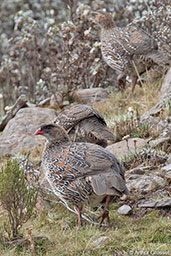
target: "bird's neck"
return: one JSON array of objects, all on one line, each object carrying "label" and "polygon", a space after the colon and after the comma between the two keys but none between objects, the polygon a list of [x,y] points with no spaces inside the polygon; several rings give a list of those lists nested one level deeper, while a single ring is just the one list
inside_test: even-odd
[{"label": "bird's neck", "polygon": [[116,28],[116,25],[115,27],[104,29],[104,28],[101,29],[100,36],[101,40],[105,37],[111,34],[111,33],[113,29],[114,28]]},{"label": "bird's neck", "polygon": [[48,149],[51,149],[59,147],[59,148],[63,146],[64,145],[69,143],[69,142],[67,139],[62,141],[57,140],[51,141],[47,141],[45,146],[47,150]]},{"label": "bird's neck", "polygon": [[112,29],[116,27],[114,21],[111,19],[107,19],[102,23],[104,24],[101,24],[102,31],[108,30]]},{"label": "bird's neck", "polygon": [[51,142],[47,141],[45,144],[45,146],[43,152],[43,160],[44,162],[48,162],[50,160],[51,162],[51,156],[57,154],[58,152],[62,152],[62,148],[66,146],[66,144],[67,146],[69,142],[67,141],[64,143],[62,143],[58,141]]}]

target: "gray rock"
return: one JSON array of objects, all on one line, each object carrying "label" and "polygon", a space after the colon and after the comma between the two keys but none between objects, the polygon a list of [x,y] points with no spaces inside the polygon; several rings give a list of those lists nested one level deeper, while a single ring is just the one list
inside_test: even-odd
[{"label": "gray rock", "polygon": [[158,208],[171,207],[171,199],[169,196],[168,198],[164,198],[153,201],[146,201],[138,205],[138,207],[143,208]]},{"label": "gray rock", "polygon": [[2,156],[8,153],[9,154],[14,154],[19,152],[23,150],[29,149],[29,150],[37,146],[38,146],[45,141],[44,138],[39,138],[42,136],[34,136],[34,132],[35,132],[37,128],[43,124],[52,122],[55,119],[56,115],[56,111],[52,109],[41,108],[37,108],[36,107],[32,108],[23,108],[18,111],[14,118],[11,119],[8,123],[3,131],[3,133],[0,137],[0,156]]},{"label": "gray rock", "polygon": [[50,106],[53,107],[57,107],[61,105],[63,101],[63,97],[62,93],[58,92],[57,92],[51,96],[50,101]]},{"label": "gray rock", "polygon": [[170,171],[166,173],[165,176],[165,177],[170,184],[171,182],[171,171]]},{"label": "gray rock", "polygon": [[[127,147],[126,141],[121,141],[110,145],[105,148],[112,153],[117,157],[121,157],[127,154],[131,151],[135,150],[135,144],[133,139],[132,138],[128,139],[128,141],[129,151]],[[136,144],[136,148],[137,150],[143,148],[146,144],[146,140],[139,138],[137,138]]]},{"label": "gray rock", "polygon": [[0,92],[0,117],[4,115],[5,114],[4,109],[4,101],[3,96]]},{"label": "gray rock", "polygon": [[167,73],[163,81],[161,89],[160,98],[159,102],[153,107],[142,115],[140,119],[142,123],[148,122],[148,123],[156,125],[158,122],[157,118],[162,110],[163,106],[164,106],[166,101],[171,100],[171,68],[170,68]]},{"label": "gray rock", "polygon": [[161,168],[161,170],[165,179],[170,183],[171,181],[171,163]]},{"label": "gray rock", "polygon": [[130,192],[131,191],[136,191],[143,194],[146,193],[150,192],[156,188],[156,186],[163,186],[165,185],[165,181],[164,179],[153,174],[149,175],[140,175],[130,174],[126,174],[127,186]]},{"label": "gray rock", "polygon": [[161,89],[161,98],[159,99],[163,100],[167,100],[169,97],[171,100],[171,68],[170,68],[167,73],[163,81]]},{"label": "gray rock", "polygon": [[171,141],[170,137],[167,137],[163,138],[158,138],[154,140],[151,140],[149,143],[149,144],[151,147],[162,146],[163,144],[168,142],[168,144],[170,140]]},{"label": "gray rock", "polygon": [[166,162],[167,164],[171,164],[171,157],[169,157]]},{"label": "gray rock", "polygon": [[122,205],[117,211],[119,214],[124,215],[128,215],[132,213],[132,208],[128,205]]},{"label": "gray rock", "polygon": [[150,125],[155,124],[153,125],[158,124],[158,120],[155,118],[158,117],[162,109],[163,105],[163,104],[164,103],[160,102],[158,103],[153,107],[142,115],[140,119],[140,121],[143,123],[147,123],[145,122],[152,124]]},{"label": "gray rock", "polygon": [[162,137],[165,137],[168,138],[166,137],[170,138],[170,141],[169,139],[168,143],[171,143],[171,128],[171,124],[167,124],[164,129],[162,133]]},{"label": "gray rock", "polygon": [[171,171],[171,163],[161,168],[162,171],[167,172]]},{"label": "gray rock", "polygon": [[150,175],[150,177],[152,181],[154,184],[155,186],[155,184],[160,186],[164,186],[165,185],[165,181],[162,177],[158,177],[161,175],[157,173],[156,176],[153,174]]},{"label": "gray rock", "polygon": [[145,174],[145,171],[150,168],[144,167],[138,167],[131,169],[129,172],[129,174],[136,174],[141,175]]},{"label": "gray rock", "polygon": [[36,104],[32,103],[28,101],[27,101],[26,105],[28,106],[26,107],[33,107],[31,108],[36,107]]},{"label": "gray rock", "polygon": [[92,105],[94,103],[106,100],[106,99],[109,95],[109,92],[105,89],[101,88],[90,88],[86,89],[80,89],[74,92],[71,96],[72,99],[73,97],[73,101],[80,102],[78,103],[88,104]]},{"label": "gray rock", "polygon": [[16,114],[20,109],[27,106],[27,99],[26,95],[22,94],[21,94],[13,106],[11,106],[9,111],[6,114],[0,123],[0,131],[4,131],[3,130],[7,124]]},{"label": "gray rock", "polygon": [[50,97],[47,98],[43,100],[38,103],[38,107],[40,107],[49,106],[50,104]]}]

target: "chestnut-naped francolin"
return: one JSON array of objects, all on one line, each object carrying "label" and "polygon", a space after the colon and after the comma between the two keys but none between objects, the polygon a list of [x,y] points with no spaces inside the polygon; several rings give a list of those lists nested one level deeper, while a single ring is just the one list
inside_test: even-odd
[{"label": "chestnut-naped francolin", "polygon": [[36,131],[35,135],[42,135],[46,137],[47,141],[45,145],[42,157],[42,165],[45,176],[49,182],[54,193],[65,205],[69,209],[73,208],[77,209],[78,219],[78,225],[80,228],[82,221],[81,217],[83,206],[87,204],[94,206],[98,206],[100,203],[104,204],[104,210],[100,218],[99,225],[100,227],[106,217],[109,224],[108,205],[116,198],[129,193],[125,182],[124,171],[118,159],[111,153],[102,147],[96,144],[81,142],[71,142],[67,132],[61,127],[58,125],[51,124],[42,126]]},{"label": "chestnut-naped francolin", "polygon": [[68,107],[61,112],[54,121],[54,123],[59,125],[63,127],[67,132],[70,137],[71,141],[82,142],[88,142],[97,144],[106,147],[108,143],[108,141],[115,141],[115,137],[108,127],[104,119],[101,114],[92,107],[88,105],[84,104],[73,104]]},{"label": "chestnut-naped francolin", "polygon": [[126,76],[128,75],[132,80],[132,87],[131,96],[134,91],[135,86],[137,82],[138,77],[154,65],[158,65],[163,66],[169,64],[168,58],[160,51],[159,51],[157,43],[155,39],[144,31],[143,30],[132,25],[128,25],[127,27],[120,27],[116,26],[110,14],[105,12],[92,12],[93,21],[101,26],[101,33],[100,37],[101,41],[101,50],[104,61],[113,69],[122,72],[118,77],[118,85],[123,83],[124,85],[126,82]]}]

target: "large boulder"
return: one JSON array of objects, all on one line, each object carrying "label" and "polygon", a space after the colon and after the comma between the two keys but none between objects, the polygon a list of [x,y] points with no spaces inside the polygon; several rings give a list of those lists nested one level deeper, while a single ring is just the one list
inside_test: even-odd
[{"label": "large boulder", "polygon": [[56,111],[52,109],[33,107],[27,107],[19,110],[15,116],[15,117],[10,120],[3,131],[3,133],[0,137],[0,156],[2,156],[6,154],[14,154],[21,151],[22,150],[29,149],[29,150],[35,147],[40,145],[44,140],[44,138],[39,138],[42,136],[34,136],[34,133],[39,126],[46,123],[51,123],[56,117]]},{"label": "large boulder", "polygon": [[70,95],[73,101],[84,104],[93,105],[95,103],[104,101],[109,97],[109,93],[106,89],[102,88],[88,88],[86,89],[80,89],[76,91]]},{"label": "large boulder", "polygon": [[159,102],[153,107],[142,115],[141,118],[141,122],[143,123],[147,122],[153,124],[158,124],[158,122],[159,122],[157,118],[160,114],[162,110],[165,105],[166,102],[171,102],[171,68],[170,68],[167,73],[164,79],[162,84]]},{"label": "large boulder", "polygon": [[[128,146],[127,148],[127,144],[126,140],[115,143],[110,145],[105,148],[117,157],[119,158],[123,156],[128,154],[131,151],[135,150],[135,146],[134,139],[130,138],[128,141]],[[146,140],[140,138],[136,138],[136,149],[138,150],[144,147],[146,144],[147,143]],[[129,146],[129,150],[128,148]]]}]

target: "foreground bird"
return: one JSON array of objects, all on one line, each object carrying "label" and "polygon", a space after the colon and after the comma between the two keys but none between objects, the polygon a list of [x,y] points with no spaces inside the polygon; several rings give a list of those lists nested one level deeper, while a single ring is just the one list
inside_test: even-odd
[{"label": "foreground bird", "polygon": [[94,22],[100,25],[101,29],[101,36],[100,34],[101,42],[101,49],[102,55],[105,61],[112,69],[120,71],[121,73],[118,77],[118,85],[123,83],[125,86],[126,80],[126,74],[132,78],[132,88],[131,95],[133,94],[138,77],[147,70],[155,64],[163,66],[168,64],[168,59],[163,53],[158,50],[158,46],[156,41],[150,36],[146,33],[140,29],[134,26],[123,27],[121,28],[116,26],[110,14],[103,12],[92,12]]},{"label": "foreground bird", "polygon": [[108,128],[104,119],[98,111],[97,111],[92,107],[88,105],[84,104],[74,104],[67,108],[59,114],[54,123],[59,125],[63,127],[67,132],[68,133],[71,140],[71,141],[82,142],[88,142],[97,144],[106,147],[108,143],[108,141],[114,141],[115,137],[112,132]]},{"label": "foreground bird", "polygon": [[104,203],[104,210],[100,218],[99,227],[103,222],[106,217],[109,224],[109,220],[108,207],[110,202],[117,196],[118,197],[129,193],[125,183],[124,175],[124,171],[118,159],[112,154],[99,145],[87,143],[70,142],[70,138],[64,129],[57,125],[50,124],[48,125],[44,125],[36,131],[35,135],[42,135],[46,137],[47,141],[43,153],[42,160],[42,164],[45,176],[51,185],[53,191],[65,204],[67,208],[76,207],[78,216],[78,226],[81,227],[81,215],[83,207],[86,204],[94,205],[96,206],[100,203]]}]

